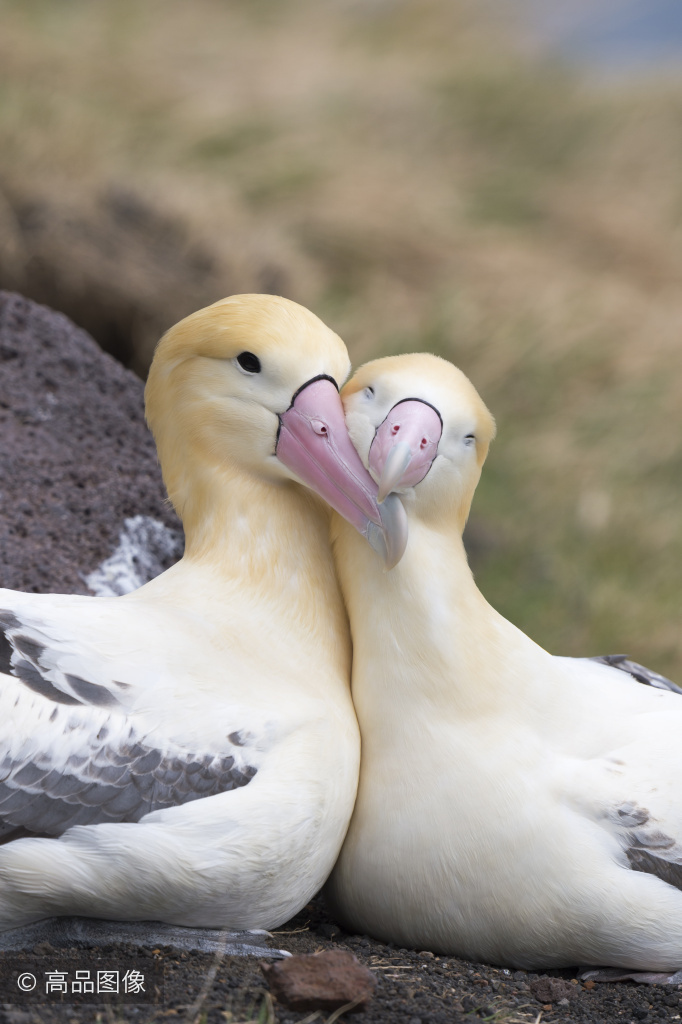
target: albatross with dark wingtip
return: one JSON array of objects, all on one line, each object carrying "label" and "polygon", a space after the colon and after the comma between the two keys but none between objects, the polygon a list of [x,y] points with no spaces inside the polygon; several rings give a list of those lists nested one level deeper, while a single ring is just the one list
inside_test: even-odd
[{"label": "albatross with dark wingtip", "polygon": [[273,296],[247,295],[228,298],[183,320],[159,344],[146,389],[147,418],[154,433],[167,490],[186,527],[186,553],[179,563],[132,594],[110,599],[0,591],[0,840],[0,928],[12,928],[50,916],[75,915],[237,929],[277,926],[304,905],[326,878],[340,848],[355,799],[360,741],[350,695],[350,640],[329,544],[329,502],[391,560],[396,557],[401,532],[376,502],[376,487],[348,440],[338,390],[350,367],[345,346],[316,316],[293,302]]}]

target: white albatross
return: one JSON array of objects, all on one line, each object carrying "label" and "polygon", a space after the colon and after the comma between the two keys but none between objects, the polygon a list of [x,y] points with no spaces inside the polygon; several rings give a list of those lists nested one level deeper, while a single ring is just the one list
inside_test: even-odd
[{"label": "white albatross", "polygon": [[147,418],[156,438],[165,484],[186,530],[186,553],[179,563],[135,592],[114,598],[27,594],[0,589],[0,838],[0,929],[14,928],[46,917],[70,915],[236,929],[273,928],[299,909],[325,881],[341,846],[356,794],[360,739],[350,696],[350,642],[329,544],[329,508],[300,481],[312,486],[379,546],[392,547],[392,533],[383,529],[374,485],[347,438],[337,386],[350,370],[345,344],[315,316],[295,303],[271,295],[233,296],[188,317],[169,331],[158,346],[146,390]]},{"label": "white albatross", "polygon": [[450,364],[432,355],[382,359],[362,367],[342,392],[350,433],[363,459],[381,482],[380,493],[399,490],[409,521],[409,537],[402,561],[388,574],[360,538],[337,519],[335,551],[350,618],[354,653],[352,692],[363,739],[359,793],[347,838],[326,891],[344,926],[398,944],[528,969],[587,964],[666,972],[682,968],[682,699],[665,688],[666,681],[630,663],[622,664],[654,686],[643,686],[627,672],[592,660],[552,657],[494,610],[477,589],[466,559],[461,534],[495,427],[491,416],[466,376]]}]

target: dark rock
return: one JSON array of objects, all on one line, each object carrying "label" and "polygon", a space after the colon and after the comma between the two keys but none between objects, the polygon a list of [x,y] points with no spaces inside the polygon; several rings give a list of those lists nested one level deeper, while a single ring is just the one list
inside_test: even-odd
[{"label": "dark rock", "polygon": [[541,977],[536,980],[531,981],[530,986],[531,993],[540,1003],[544,1004],[558,1002],[563,999],[570,1000],[576,998],[578,991],[578,987],[563,979],[550,977]]},{"label": "dark rock", "polygon": [[99,348],[85,332],[75,327],[66,317],[14,294],[0,292],[0,587],[37,592],[89,593],[83,578],[115,550],[127,517],[148,516],[171,528],[181,529],[177,518],[167,504],[153,440],[144,422],[142,382]]},{"label": "dark rock", "polygon": [[261,964],[261,968],[275,999],[289,1008],[298,1011],[317,1010],[332,1011],[349,1003],[357,1001],[355,1009],[361,1010],[373,996],[376,986],[376,980],[373,974],[348,951],[335,949],[308,956],[295,956],[275,964]]}]

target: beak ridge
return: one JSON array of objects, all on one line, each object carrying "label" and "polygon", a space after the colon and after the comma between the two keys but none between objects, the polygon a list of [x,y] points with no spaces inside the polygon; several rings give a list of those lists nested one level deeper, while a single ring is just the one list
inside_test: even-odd
[{"label": "beak ridge", "polygon": [[385,460],[379,483],[379,488],[377,498],[379,504],[383,503],[387,497],[400,483],[412,459],[412,453],[408,443],[400,441],[391,447]]}]

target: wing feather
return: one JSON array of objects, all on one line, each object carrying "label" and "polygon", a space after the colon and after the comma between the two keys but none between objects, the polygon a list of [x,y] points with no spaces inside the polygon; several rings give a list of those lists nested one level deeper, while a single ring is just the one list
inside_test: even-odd
[{"label": "wing feather", "polygon": [[626,673],[644,685],[667,690],[682,695],[682,688],[667,678],[629,659],[626,654],[596,656],[588,659],[617,669]]},{"label": "wing feather", "polygon": [[253,747],[250,752],[239,741],[244,732],[229,726],[213,750],[196,750],[196,743],[186,743],[167,733],[134,708],[135,688],[125,681],[108,680],[99,663],[96,683],[87,678],[87,665],[92,662],[92,650],[85,648],[87,657],[65,639],[51,639],[49,627],[5,608],[0,609],[0,822],[0,843],[22,834],[58,835],[74,825],[140,820],[147,813],[246,786],[257,772]]},{"label": "wing feather", "polygon": [[653,874],[670,885],[682,890],[682,845],[676,840],[662,831],[651,817],[648,810],[631,803],[625,803],[618,807],[609,816],[617,827],[622,839],[629,864],[632,870]]}]

